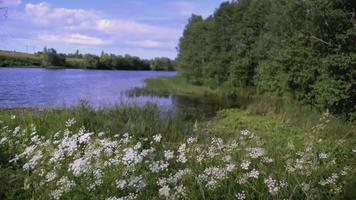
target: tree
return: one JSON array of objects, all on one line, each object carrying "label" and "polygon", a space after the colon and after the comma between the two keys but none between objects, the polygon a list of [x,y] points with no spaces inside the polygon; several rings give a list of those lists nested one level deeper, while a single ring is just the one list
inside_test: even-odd
[{"label": "tree", "polygon": [[64,66],[65,64],[65,57],[66,56],[57,54],[56,50],[52,48],[49,49],[48,50],[46,46],[43,51],[42,58],[42,66],[46,67],[55,66]]},{"label": "tree", "polygon": [[84,58],[84,62],[83,62],[81,67],[83,68],[92,69],[97,69],[99,65],[99,57],[94,55],[89,54],[85,54],[87,55],[84,55],[83,60]]},{"label": "tree", "polygon": [[150,65],[151,70],[160,70],[171,71],[175,69],[174,65],[174,61],[168,58],[163,57],[161,58],[153,58],[155,59],[151,60]]},{"label": "tree", "polygon": [[275,95],[291,94],[295,99],[306,104],[310,104],[319,109],[329,109],[335,113],[345,113],[349,118],[355,111],[355,94],[356,83],[355,79],[356,25],[356,2],[351,0],[240,0],[222,3],[215,13],[204,20],[201,16],[194,15],[190,18],[179,44],[178,65],[180,73],[193,83],[198,84],[206,84],[213,87],[228,85],[232,94],[237,93],[242,88],[255,87],[259,93],[271,93]]}]

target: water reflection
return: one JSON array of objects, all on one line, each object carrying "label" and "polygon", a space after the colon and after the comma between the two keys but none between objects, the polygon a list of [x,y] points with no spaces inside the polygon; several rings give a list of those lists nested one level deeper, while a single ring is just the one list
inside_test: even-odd
[{"label": "water reflection", "polygon": [[175,76],[175,72],[132,71],[114,71],[92,70],[76,70],[72,69],[58,70],[51,70],[31,68],[0,68],[0,108],[33,108],[63,107],[74,106],[84,100],[91,107],[95,109],[112,106],[118,104],[128,104],[138,106],[143,106],[147,104],[156,104],[162,113],[169,112],[184,120],[199,119],[214,116],[217,110],[232,107],[238,107],[244,104],[240,98],[239,101],[228,99],[212,97],[213,96],[196,97],[173,95],[161,95],[145,93],[131,93],[127,91],[135,91],[134,88],[144,88],[144,79],[152,77]]},{"label": "water reflection", "polygon": [[96,108],[110,106],[121,103],[131,103],[135,104],[156,103],[160,106],[165,107],[172,106],[170,99],[150,96],[148,97],[130,97],[125,94],[126,91],[134,87],[142,87],[144,84],[143,80],[147,78],[161,76],[174,76],[175,72],[132,71],[115,71],[93,70],[76,70],[72,69],[56,70],[51,70],[31,68],[0,68],[0,107],[4,108],[55,107],[65,107],[77,105],[81,100],[85,100],[92,107]]}]

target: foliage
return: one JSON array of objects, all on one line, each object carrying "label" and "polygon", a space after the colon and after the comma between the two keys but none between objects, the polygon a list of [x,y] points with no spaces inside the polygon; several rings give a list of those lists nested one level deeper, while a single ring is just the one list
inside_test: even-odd
[{"label": "foliage", "polygon": [[151,60],[150,65],[151,70],[159,70],[170,71],[174,71],[176,63],[170,59],[168,58],[163,57],[159,58],[153,58],[155,59]]},{"label": "foliage", "polygon": [[45,47],[42,54],[42,66],[46,67],[57,66],[64,66],[65,64],[65,57],[62,55],[61,54],[57,54],[56,50],[52,48],[48,49]]},{"label": "foliage", "polygon": [[54,67],[69,68],[92,69],[119,70],[164,70],[168,71],[175,70],[176,62],[168,58],[154,58],[149,60],[140,58],[136,56],[126,55],[122,56],[122,55],[109,54],[102,52],[100,56],[95,55],[91,54],[80,54],[78,50],[73,54],[69,54],[57,53],[56,49],[50,48],[51,49],[44,48],[44,52],[38,52],[34,54],[27,54],[18,52],[14,52],[0,51],[0,66],[5,67],[21,66],[19,67],[32,66]]},{"label": "foliage", "polygon": [[[300,199],[353,199],[355,194],[352,186],[355,182],[353,165],[355,158],[354,140],[347,140],[351,135],[341,132],[331,139],[325,132],[333,120],[329,113],[325,114],[313,128],[304,129],[286,124],[274,118],[253,115],[235,110],[223,111],[209,124],[196,124],[189,134],[178,134],[174,138],[171,131],[155,129],[149,132],[133,128],[143,120],[126,121],[133,126],[122,125],[123,129],[105,129],[102,124],[115,123],[115,119],[123,120],[131,111],[122,113],[116,117],[106,119],[101,110],[97,114],[103,117],[98,118],[95,113],[85,114],[85,108],[78,108],[72,111],[47,111],[35,114],[25,113],[5,112],[0,115],[0,165],[1,195],[5,199],[121,199],[281,199],[285,198]],[[150,116],[147,121],[159,120],[159,116],[154,117]],[[61,120],[48,120],[56,117]],[[155,131],[162,133],[155,135]],[[248,132],[247,128],[254,130]],[[93,116],[95,121],[90,121]]]},{"label": "foliage", "polygon": [[314,0],[242,0],[222,3],[215,13],[205,19],[199,16],[193,15],[185,29],[179,45],[178,65],[181,73],[193,83],[206,84],[212,87],[219,87],[229,85],[233,94],[243,88],[255,87],[260,94],[266,93],[280,96],[291,93],[294,98],[303,103],[312,105],[321,110],[328,108],[334,113],[342,114],[350,119],[355,111],[355,90],[356,86],[355,73],[356,30],[355,9],[355,2],[348,0]]},{"label": "foliage", "polygon": [[1,51],[0,49],[0,66],[6,67],[8,66],[12,67],[13,66],[37,66],[41,65],[41,57],[30,54],[14,52],[6,51]]}]

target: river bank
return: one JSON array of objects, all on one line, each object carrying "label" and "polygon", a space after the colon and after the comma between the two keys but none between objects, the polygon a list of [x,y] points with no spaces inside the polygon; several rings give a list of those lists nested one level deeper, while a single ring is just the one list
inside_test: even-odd
[{"label": "river bank", "polygon": [[[356,183],[355,174],[355,130],[352,124],[348,124],[327,113],[321,114],[291,102],[274,102],[254,97],[253,103],[237,108],[222,109],[214,116],[204,120],[196,120],[192,118],[178,117],[172,112],[162,116],[157,106],[153,105],[138,107],[124,105],[98,110],[82,105],[67,109],[47,109],[37,113],[23,111],[5,110],[0,111],[0,165],[0,179],[3,183],[0,187],[0,197],[7,199],[27,199],[34,196],[38,198],[99,199],[116,199],[122,197],[144,199],[158,198],[163,199],[179,198],[196,199],[231,199],[244,196],[248,199],[354,199],[356,195],[353,189]],[[202,98],[222,92],[203,86],[193,86],[179,78],[148,78],[145,92],[152,92],[196,96]],[[9,161],[14,159],[18,162]]]}]

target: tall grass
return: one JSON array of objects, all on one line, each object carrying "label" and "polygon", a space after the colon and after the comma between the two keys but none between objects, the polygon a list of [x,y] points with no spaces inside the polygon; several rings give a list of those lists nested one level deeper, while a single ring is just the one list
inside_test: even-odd
[{"label": "tall grass", "polygon": [[219,96],[224,96],[221,90],[211,88],[207,86],[199,85],[193,85],[188,82],[184,77],[180,76],[173,77],[168,77],[150,78],[145,80],[146,86],[143,88],[136,88],[130,93],[135,94],[144,94],[167,95],[171,94],[180,95],[184,95],[201,96],[199,97],[212,95]]},{"label": "tall grass", "polygon": [[[252,101],[239,109],[233,108],[219,111],[215,117],[206,121],[198,121],[190,120],[173,113],[162,114],[154,104],[141,107],[122,105],[113,108],[93,110],[85,104],[72,108],[17,110],[0,110],[0,199],[106,199],[110,200],[125,199],[355,199],[356,174],[356,138],[354,126],[350,123],[345,122],[327,112],[323,114],[309,108],[287,100],[253,96]],[[175,93],[202,96],[219,92],[200,86],[192,86],[180,80],[164,79],[155,82],[161,91]]]},{"label": "tall grass", "polygon": [[223,111],[212,121],[200,124],[188,125],[161,117],[154,106],[147,106],[142,108],[132,107],[119,107],[95,111],[84,106],[72,109],[36,111],[30,113],[21,111],[4,111],[0,116],[0,150],[1,166],[0,171],[1,189],[0,196],[4,199],[105,199],[113,200],[122,199],[352,199],[356,197],[353,188],[355,181],[355,142],[344,138],[341,134],[336,138],[325,137],[325,131],[332,121],[332,116],[326,113],[310,130],[303,130],[296,126],[289,125],[277,118],[252,114],[246,111],[240,111],[233,109]]},{"label": "tall grass", "polygon": [[[0,111],[0,119],[10,127],[15,127],[19,124],[26,126],[33,124],[37,127],[37,132],[42,135],[49,136],[62,128],[64,123],[70,118],[75,118],[77,122],[76,124],[77,128],[84,126],[87,130],[96,132],[101,131],[106,131],[110,134],[121,134],[128,132],[141,136],[151,136],[158,133],[169,133],[169,138],[173,140],[179,137],[183,134],[190,132],[192,128],[191,122],[183,120],[173,113],[169,111],[162,113],[156,105],[150,104],[140,107],[132,105],[120,104],[110,108],[94,109],[87,104],[83,103],[77,106],[69,108],[37,109],[12,109]],[[20,116],[17,119],[11,120],[12,115]]]}]

